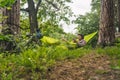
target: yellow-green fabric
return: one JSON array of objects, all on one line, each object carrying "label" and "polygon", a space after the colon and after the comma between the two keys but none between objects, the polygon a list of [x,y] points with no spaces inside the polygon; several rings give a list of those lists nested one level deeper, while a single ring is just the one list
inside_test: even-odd
[{"label": "yellow-green fabric", "polygon": [[[49,37],[45,36],[40,40],[44,43],[50,45],[59,44],[58,47],[60,47],[60,46],[66,49],[65,45],[64,44],[60,44],[60,40]],[[91,39],[97,34],[97,30],[96,32],[94,32],[85,36],[84,39],[86,42],[87,44],[90,40]],[[65,44],[69,47],[76,47],[77,46],[76,43],[72,42],[73,41],[69,42],[69,41]]]},{"label": "yellow-green fabric", "polygon": [[60,42],[59,40],[49,37],[45,36],[42,36],[44,37],[40,40],[44,43],[49,44],[56,44]]},{"label": "yellow-green fabric", "polygon": [[86,43],[90,41],[90,39],[91,39],[97,34],[97,30],[96,32],[94,32],[85,36],[84,39],[86,42]]}]

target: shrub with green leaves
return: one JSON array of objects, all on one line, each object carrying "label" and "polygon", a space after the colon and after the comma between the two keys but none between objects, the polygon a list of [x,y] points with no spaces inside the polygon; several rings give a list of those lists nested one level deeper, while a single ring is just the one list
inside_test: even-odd
[{"label": "shrub with green leaves", "polygon": [[[84,47],[76,49],[69,49],[71,50],[61,48],[61,47],[52,46],[44,47],[45,46],[41,47],[38,46],[38,47],[31,49],[25,50],[25,51],[21,53],[16,55],[17,54],[9,54],[1,53],[0,56],[0,79],[5,80],[10,80],[15,79],[13,80],[20,79],[33,79],[40,80],[45,79],[46,73],[47,70],[53,66],[54,66],[57,61],[59,61],[67,59],[75,59],[80,57],[86,54],[93,53],[106,54],[117,59],[118,61],[117,65],[112,64],[111,66],[114,68],[119,67],[120,67],[119,61],[120,59],[120,52],[119,47],[107,47],[103,49],[101,48],[91,49],[93,48],[84,48]],[[26,78],[27,75],[30,78]]]},{"label": "shrub with green leaves", "polygon": [[8,7],[12,5],[15,1],[16,0],[0,0],[0,7]]}]

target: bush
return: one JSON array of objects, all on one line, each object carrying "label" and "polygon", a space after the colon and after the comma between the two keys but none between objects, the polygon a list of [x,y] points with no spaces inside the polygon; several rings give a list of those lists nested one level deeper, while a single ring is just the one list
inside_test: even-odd
[{"label": "bush", "polygon": [[[106,54],[110,56],[118,59],[118,65],[117,63],[118,68],[120,66],[119,62],[120,58],[120,52],[119,47],[107,47],[103,49],[99,48],[94,49],[90,48],[82,47],[83,48],[73,49],[70,50],[59,47],[54,46],[50,46],[48,47],[38,47],[31,49],[25,50],[25,51],[21,53],[16,55],[17,54],[8,54],[7,56],[3,53],[0,54],[0,79],[4,80],[8,80],[13,79],[13,80],[20,79],[28,79],[26,80],[33,79],[40,80],[45,79],[46,75],[46,71],[56,63],[56,61],[59,61],[67,59],[75,59],[80,57],[84,55],[89,53],[93,53]],[[114,65],[115,64],[111,65],[114,66]]]}]

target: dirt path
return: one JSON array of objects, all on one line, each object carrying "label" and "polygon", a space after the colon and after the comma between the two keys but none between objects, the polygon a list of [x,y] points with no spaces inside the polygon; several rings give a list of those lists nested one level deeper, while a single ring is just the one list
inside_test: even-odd
[{"label": "dirt path", "polygon": [[85,56],[83,56],[83,57],[76,60],[67,60],[60,62],[57,63],[57,65],[48,71],[47,79],[50,80],[120,80],[120,70],[112,70],[110,66],[111,62],[110,64],[110,58],[106,55],[101,55],[97,54],[93,53],[95,54],[91,53],[93,54],[89,54]]}]

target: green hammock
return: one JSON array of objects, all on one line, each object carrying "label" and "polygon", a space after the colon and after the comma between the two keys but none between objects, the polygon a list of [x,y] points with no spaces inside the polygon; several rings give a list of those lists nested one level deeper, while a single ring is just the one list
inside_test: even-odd
[{"label": "green hammock", "polygon": [[[59,46],[65,46],[62,44],[60,44],[60,40],[49,37],[45,36],[40,40],[44,43],[50,45],[59,44]],[[97,34],[97,30],[96,32],[94,32],[85,36],[84,39],[86,42],[87,43]],[[68,42],[66,43],[75,47],[76,45],[76,43],[75,43],[71,41],[72,42]]]},{"label": "green hammock", "polygon": [[50,44],[54,44],[59,43],[59,40],[49,37],[45,36],[42,36],[44,37],[40,40],[44,43]]},{"label": "green hammock", "polygon": [[94,32],[85,36],[84,38],[86,42],[88,42],[97,34],[97,30],[96,32]]},{"label": "green hammock", "polygon": [[[86,35],[85,35],[84,39],[86,42],[87,44],[97,33],[97,31],[90,34]],[[68,43],[68,47],[72,48],[76,48],[77,47],[76,42],[75,44],[72,40],[71,42],[66,42]]]}]

